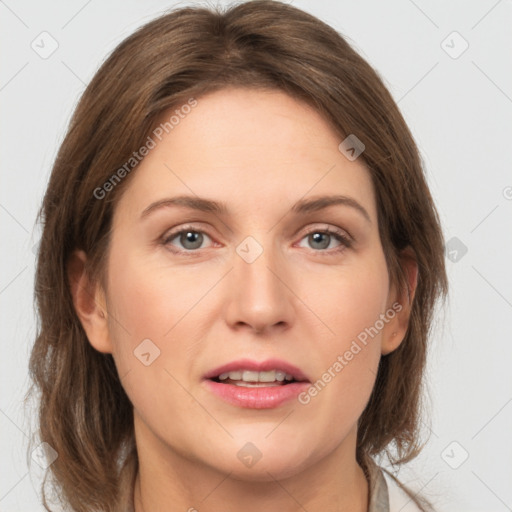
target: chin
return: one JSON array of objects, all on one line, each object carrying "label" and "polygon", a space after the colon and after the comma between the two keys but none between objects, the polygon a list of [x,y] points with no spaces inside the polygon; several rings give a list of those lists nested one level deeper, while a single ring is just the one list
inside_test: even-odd
[{"label": "chin", "polygon": [[230,478],[237,480],[248,482],[272,482],[276,480],[283,480],[294,476],[301,472],[307,465],[306,460],[302,457],[298,457],[296,453],[288,457],[278,453],[272,456],[264,455],[253,465],[249,467],[240,462],[238,459],[229,466],[225,468],[225,471],[230,472]]},{"label": "chin", "polygon": [[243,481],[266,482],[285,479],[297,475],[316,460],[321,458],[320,452],[316,457],[314,447],[309,448],[292,437],[289,440],[288,444],[273,442],[263,436],[253,441],[237,441],[221,450],[211,463],[219,471],[223,473],[230,473],[230,478]]}]

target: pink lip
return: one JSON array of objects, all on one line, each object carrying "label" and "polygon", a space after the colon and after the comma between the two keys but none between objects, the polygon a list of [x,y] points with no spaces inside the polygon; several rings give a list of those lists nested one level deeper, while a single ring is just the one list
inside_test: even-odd
[{"label": "pink lip", "polygon": [[276,359],[270,359],[260,362],[247,359],[243,359],[234,361],[218,367],[208,372],[204,377],[206,379],[211,379],[219,376],[220,374],[232,371],[236,371],[241,369],[255,371],[261,371],[280,370],[293,376],[296,381],[308,381],[308,379],[300,369],[293,365],[282,360]]},{"label": "pink lip", "polygon": [[[272,359],[260,362],[244,359],[225,364],[210,371],[204,376],[204,382],[208,390],[230,404],[240,407],[256,409],[270,409],[278,407],[288,401],[294,399],[310,386],[310,382],[300,369],[282,360]],[[224,373],[241,369],[256,371],[280,370],[293,376],[296,382],[278,386],[244,387],[210,380]]]},{"label": "pink lip", "polygon": [[253,409],[269,409],[276,408],[288,401],[294,399],[302,392],[306,391],[310,384],[309,382],[294,382],[284,385],[269,387],[261,387],[253,388],[237,386],[232,384],[225,384],[211,380],[204,380],[205,384],[208,390],[227,402],[235,406]]}]

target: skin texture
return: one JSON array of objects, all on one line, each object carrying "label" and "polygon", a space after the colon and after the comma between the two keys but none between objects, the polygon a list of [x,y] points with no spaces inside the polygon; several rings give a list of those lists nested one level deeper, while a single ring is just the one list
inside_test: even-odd
[{"label": "skin texture", "polygon": [[[355,457],[357,422],[371,394],[380,357],[394,350],[405,336],[410,309],[409,298],[391,288],[378,229],[376,202],[370,176],[361,159],[350,161],[337,149],[342,140],[316,111],[281,92],[230,88],[198,98],[198,105],[152,149],[134,173],[116,209],[108,260],[107,289],[88,281],[82,267],[87,255],[77,250],[70,265],[75,306],[93,348],[113,355],[124,387],[134,407],[134,419],[140,466],[135,491],[136,512],[174,510],[224,511],[299,510],[366,510],[368,486]],[[294,399],[274,409],[254,410],[232,406],[207,390],[203,374],[221,365],[244,357],[258,361],[280,357],[300,368],[312,383],[318,380],[365,328],[369,328],[397,301],[403,308],[306,406]],[[179,195],[197,196],[226,203],[228,214],[196,211],[180,206],[155,209],[141,220],[141,213],[153,202]],[[351,197],[367,211],[369,221],[354,207],[339,205],[301,216],[290,211],[295,201],[336,194]],[[147,338],[159,348],[161,354],[147,367],[134,356],[134,350]],[[254,262],[248,264],[235,250],[250,235],[264,250]],[[255,465],[246,468],[236,454],[249,441],[263,454]],[[309,233],[337,230],[353,240],[349,248],[328,235],[316,243]],[[202,245],[177,236],[169,238],[170,233],[189,227],[204,234]],[[404,259],[412,294],[416,283],[416,265],[412,259]]]}]

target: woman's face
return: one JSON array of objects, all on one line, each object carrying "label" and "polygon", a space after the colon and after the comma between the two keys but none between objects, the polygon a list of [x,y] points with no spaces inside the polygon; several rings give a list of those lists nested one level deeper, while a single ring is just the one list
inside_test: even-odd
[{"label": "woman's face", "polygon": [[391,294],[387,268],[379,236],[375,196],[368,171],[360,158],[351,161],[337,148],[342,141],[317,112],[283,93],[242,89],[227,89],[198,98],[197,105],[166,133],[136,169],[115,211],[109,256],[106,301],[108,333],[104,338],[88,333],[92,344],[101,351],[112,352],[124,387],[134,407],[138,446],[154,447],[159,454],[176,455],[243,478],[264,479],[290,476],[340,449],[354,454],[357,421],[369,400],[381,354],[394,348],[402,336],[395,296]]}]

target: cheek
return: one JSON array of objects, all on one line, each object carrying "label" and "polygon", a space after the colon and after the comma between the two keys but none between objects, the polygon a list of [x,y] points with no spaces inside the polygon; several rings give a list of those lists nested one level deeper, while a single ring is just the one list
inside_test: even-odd
[{"label": "cheek", "polygon": [[302,403],[321,408],[326,404],[331,404],[328,408],[332,420],[346,423],[348,418],[357,419],[364,409],[373,387],[381,355],[382,317],[386,310],[389,283],[386,264],[383,257],[373,257],[367,264],[345,270],[335,279],[336,287],[331,285],[321,294],[317,294],[316,310],[323,312],[323,319],[333,333],[316,346],[319,363],[314,385]]},{"label": "cheek", "polygon": [[177,296],[175,287],[162,278],[161,272],[150,271],[147,265],[142,265],[128,250],[124,251],[122,246],[117,248],[110,253],[108,291],[109,331],[113,349],[113,354],[120,376],[130,373],[131,381],[134,374],[138,380],[144,373],[141,385],[147,385],[149,376],[154,377],[155,373],[154,369],[159,366],[167,352],[164,341],[168,332],[172,330],[174,324],[184,314],[183,295]]},{"label": "cheek", "polygon": [[135,256],[122,259],[123,267],[111,272],[109,280],[112,300],[110,308],[118,321],[126,329],[120,330],[118,325],[113,325],[120,339],[125,339],[127,332],[134,343],[146,338],[154,339],[155,343],[164,345],[181,327],[181,323],[200,303],[201,299],[214,285],[218,278],[194,271],[192,267],[177,270],[150,264]]},{"label": "cheek", "polygon": [[374,326],[380,315],[385,312],[389,296],[389,282],[386,263],[383,255],[377,254],[353,265],[343,268],[334,276],[330,275],[312,297],[317,311],[321,312],[322,318],[330,328],[332,342],[328,345],[339,350],[348,345],[362,333]]},{"label": "cheek", "polygon": [[[159,425],[162,436],[168,431],[178,435],[180,429],[174,426],[172,419],[176,417],[187,417],[193,410],[198,416],[197,404],[185,390],[187,383],[187,372],[194,368],[197,353],[201,348],[202,333],[197,327],[198,321],[197,316],[201,311],[201,299],[216,282],[190,272],[173,272],[171,279],[169,269],[155,268],[125,256],[117,269],[112,265],[109,274],[109,313],[111,319],[109,328],[113,344],[113,355],[124,389],[139,415],[149,424]],[[172,415],[161,413],[168,410],[172,403]],[[113,253],[112,264],[116,257]]]}]

